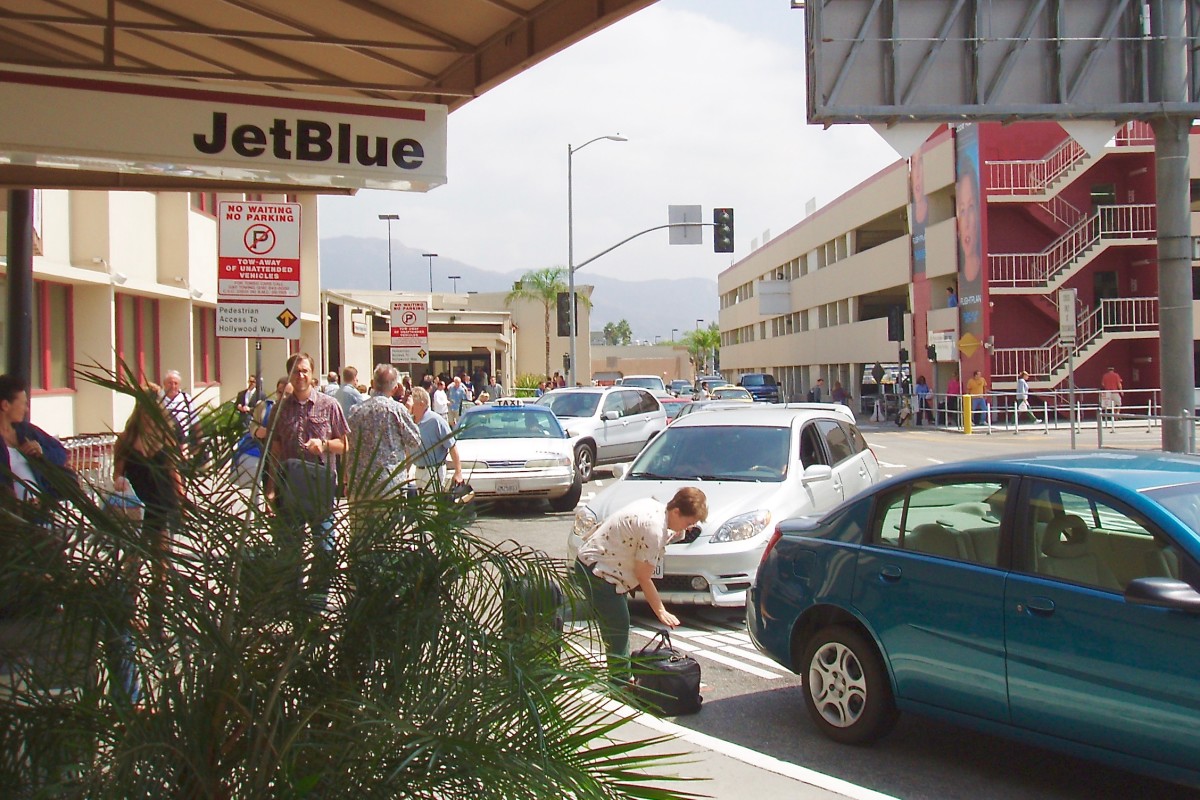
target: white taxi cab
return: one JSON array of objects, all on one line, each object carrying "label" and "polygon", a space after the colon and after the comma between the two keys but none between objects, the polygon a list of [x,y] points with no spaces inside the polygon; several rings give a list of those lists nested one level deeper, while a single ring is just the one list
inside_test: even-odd
[{"label": "white taxi cab", "polygon": [[505,398],[493,402],[465,409],[455,431],[464,476],[474,490],[476,499],[499,500],[526,498],[546,498],[554,511],[572,511],[579,502],[582,485],[574,466],[571,441],[552,412],[544,406],[526,404],[515,398]]}]

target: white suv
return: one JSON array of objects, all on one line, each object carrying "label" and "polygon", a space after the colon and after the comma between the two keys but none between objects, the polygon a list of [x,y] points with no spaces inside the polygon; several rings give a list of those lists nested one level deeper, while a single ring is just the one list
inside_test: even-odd
[{"label": "white suv", "polygon": [[628,387],[632,387],[645,388],[662,392],[666,392],[667,388],[664,381],[660,376],[654,375],[632,375],[625,376],[618,381],[617,385]]},{"label": "white suv", "polygon": [[666,412],[650,391],[633,387],[616,386],[612,387],[582,387],[558,389],[544,395],[536,402],[551,408],[572,441],[576,471],[583,483],[590,480],[595,466],[629,460],[635,457],[650,439],[663,431],[667,424]]}]

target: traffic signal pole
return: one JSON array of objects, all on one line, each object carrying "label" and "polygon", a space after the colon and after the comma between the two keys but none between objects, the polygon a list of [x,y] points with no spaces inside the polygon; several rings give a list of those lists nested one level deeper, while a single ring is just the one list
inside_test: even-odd
[{"label": "traffic signal pole", "polygon": [[574,266],[574,270],[578,270],[612,251],[637,238],[645,234],[655,231],[664,229],[684,227],[716,227],[713,223],[686,222],[688,223],[671,223],[649,228],[634,234],[596,254],[589,258],[580,262]]}]

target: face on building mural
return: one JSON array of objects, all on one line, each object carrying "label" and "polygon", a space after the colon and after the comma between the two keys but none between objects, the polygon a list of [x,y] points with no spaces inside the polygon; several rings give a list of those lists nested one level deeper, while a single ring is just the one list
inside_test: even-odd
[{"label": "face on building mural", "polygon": [[956,217],[960,246],[963,256],[963,275],[966,281],[973,282],[979,279],[982,255],[980,251],[980,222],[978,192],[975,176],[970,171],[959,176],[956,191]]}]

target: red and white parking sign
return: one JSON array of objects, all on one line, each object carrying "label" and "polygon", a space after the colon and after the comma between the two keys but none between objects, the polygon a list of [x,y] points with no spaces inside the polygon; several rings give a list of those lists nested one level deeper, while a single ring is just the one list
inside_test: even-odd
[{"label": "red and white parking sign", "polygon": [[392,364],[423,362],[428,362],[428,304],[424,301],[393,301],[391,305],[390,336],[390,360]]},{"label": "red and white parking sign", "polygon": [[296,203],[271,203],[251,201],[221,201],[218,206],[219,239],[218,262],[218,306],[217,335],[232,337],[299,338],[300,292],[300,205]]}]

